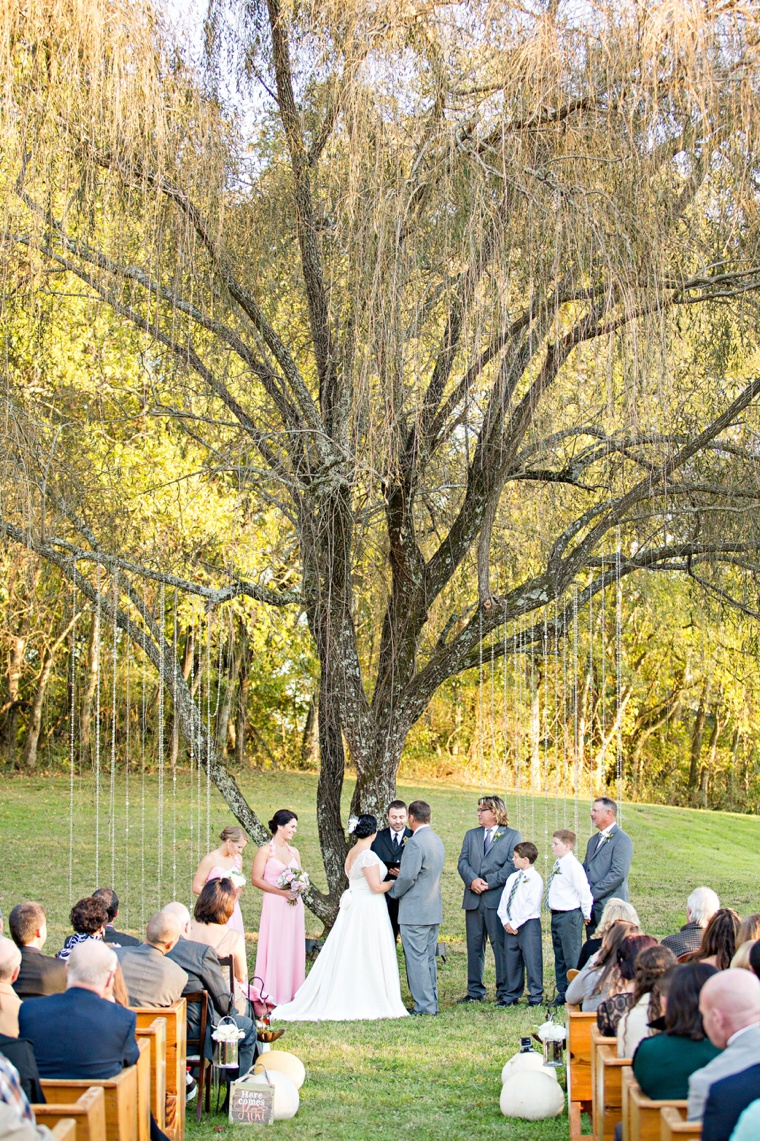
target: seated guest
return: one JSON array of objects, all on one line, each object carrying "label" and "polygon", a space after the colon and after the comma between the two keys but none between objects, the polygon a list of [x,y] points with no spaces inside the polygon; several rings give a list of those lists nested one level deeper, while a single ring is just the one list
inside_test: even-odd
[{"label": "seated guest", "polygon": [[18,1073],[22,1088],[30,1103],[45,1104],[45,1098],[40,1081],[39,1073],[31,1044],[28,1039],[8,1036],[0,1034],[0,1055],[12,1064]]},{"label": "seated guest", "polygon": [[0,1137],[15,1141],[43,1141],[54,1138],[52,1132],[44,1126],[37,1126],[32,1108],[21,1084],[18,1072],[6,1058],[0,1056]]},{"label": "seated guest", "polygon": [[742,919],[736,937],[736,943],[737,947],[747,941],[754,941],[760,939],[760,913],[754,913]]},{"label": "seated guest", "polygon": [[[164,907],[164,912],[174,915],[180,923],[181,933],[179,940],[166,956],[185,970],[187,977],[184,995],[206,989],[209,995],[211,1026],[207,1028],[206,1057],[212,1059],[211,1028],[224,1016],[231,1016],[239,1028],[245,1032],[245,1037],[239,1041],[239,1056],[240,1076],[246,1075],[252,1064],[257,1050],[257,1034],[254,1019],[231,1010],[232,1002],[229,986],[229,976],[222,971],[216,951],[209,945],[193,941],[189,937],[191,918],[188,909],[180,902],[173,902]],[[198,1037],[200,1010],[196,1002],[187,1006],[188,1037]]]},{"label": "seated guest", "polygon": [[88,940],[95,940],[102,941],[107,919],[107,907],[101,900],[86,896],[75,904],[70,913],[70,920],[74,933],[66,938],[64,946],[57,956],[59,960],[66,961],[74,947]]},{"label": "seated guest", "polygon": [[661,945],[669,947],[678,958],[686,953],[699,950],[704,931],[713,915],[720,909],[719,897],[712,889],[703,886],[695,888],[686,900],[686,916],[687,922],[677,933],[667,936],[661,941]]},{"label": "seated guest", "polygon": [[635,960],[640,951],[658,944],[655,938],[648,935],[639,934],[625,936],[617,950],[616,957],[617,967],[620,979],[620,990],[600,1003],[597,1009],[597,1025],[600,1032],[607,1037],[615,1037],[620,1019],[633,1003],[635,968]]},{"label": "seated guest", "polygon": [[733,957],[730,963],[730,968],[752,970],[750,958],[752,949],[757,940],[751,939],[741,942],[737,942],[737,948]]},{"label": "seated guest", "polygon": [[632,1058],[639,1043],[657,1031],[649,1025],[661,1017],[662,1011],[659,983],[663,975],[678,962],[672,951],[659,945],[643,949],[635,959],[633,1000],[629,1010],[624,1013],[617,1027],[617,1057]]},{"label": "seated guest", "polygon": [[753,944],[750,950],[749,957],[750,967],[756,976],[760,977],[760,939]]},{"label": "seated guest", "polygon": [[228,922],[233,913],[237,897],[230,879],[223,878],[208,882],[200,892],[194,908],[194,919],[190,924],[189,937],[194,941],[212,946],[220,958],[232,955],[233,971],[236,984],[235,1009],[241,1014],[248,1014],[248,983],[247,962],[243,938]]},{"label": "seated guest", "polygon": [[756,1141],[760,1134],[760,1098],[752,1103],[748,1108],[744,1110],[731,1137],[731,1141]]},{"label": "seated guest", "polygon": [[179,999],[187,983],[187,974],[178,964],[167,957],[180,938],[180,923],[176,916],[163,912],[157,912],[148,920],[145,941],[136,947],[114,947],[122,972],[131,1007],[167,1007]]},{"label": "seated guest", "polygon": [[702,1122],[702,1141],[729,1141],[743,1111],[760,1097],[760,1062],[738,1073],[714,1082],[710,1088],[705,1106]]},{"label": "seated guest", "polygon": [[119,945],[123,947],[140,945],[140,939],[114,929],[114,922],[118,915],[119,901],[115,891],[111,888],[99,888],[93,892],[92,898],[101,900],[107,908],[107,920],[103,938],[106,943]]},{"label": "seated guest", "polygon": [[627,935],[640,933],[638,927],[624,921],[618,921],[611,926],[604,937],[601,949],[598,953],[569,984],[565,995],[567,1004],[581,1004],[582,1011],[596,1011],[601,1002],[618,993],[622,986],[622,982],[617,965],[617,950],[621,942]]},{"label": "seated guest", "polygon": [[66,966],[54,957],[43,955],[41,949],[47,940],[47,931],[45,910],[39,903],[28,901],[15,906],[9,914],[9,926],[12,938],[21,952],[20,974],[13,985],[17,995],[22,999],[60,993],[66,989]]},{"label": "seated guest", "polygon": [[610,927],[616,922],[621,920],[632,924],[636,927],[640,926],[639,918],[635,908],[631,903],[615,897],[611,897],[605,903],[600,922],[591,938],[587,939],[583,946],[578,960],[577,969],[580,970],[600,951],[603,939]]},{"label": "seated guest", "polygon": [[41,1077],[68,1079],[104,1079],[113,1077],[125,1067],[137,1063],[136,1014],[110,1000],[117,962],[116,953],[101,941],[91,939],[73,948],[68,960],[67,989],[63,994],[24,1000],[19,1013],[20,1034],[31,1040]]},{"label": "seated guest", "polygon": [[21,960],[21,952],[12,940],[0,936],[0,1033],[12,1037],[18,1037],[18,1012],[21,1002],[12,985],[18,978]]},{"label": "seated guest", "polygon": [[689,961],[703,961],[715,966],[720,970],[728,969],[736,949],[736,937],[741,919],[733,909],[721,908],[711,918],[703,934],[702,941],[698,950],[689,956]]},{"label": "seated guest", "polygon": [[689,1080],[688,1119],[694,1121],[702,1120],[705,1103],[711,1087],[714,1082],[742,1071],[755,1064],[760,1056],[760,980],[752,973],[744,970],[728,969],[708,979],[701,991],[699,1003],[705,1030],[711,1041],[722,1053],[703,1068],[694,1072]]},{"label": "seated guest", "polygon": [[688,1079],[695,1070],[703,1068],[721,1053],[706,1036],[699,1007],[699,996],[704,983],[717,972],[713,966],[702,963],[689,963],[673,966],[661,980],[661,989],[666,988],[665,1012],[660,1021],[665,1032],[642,1039],[633,1056],[634,1075],[646,1096],[653,1100],[679,1100],[688,1098]]}]

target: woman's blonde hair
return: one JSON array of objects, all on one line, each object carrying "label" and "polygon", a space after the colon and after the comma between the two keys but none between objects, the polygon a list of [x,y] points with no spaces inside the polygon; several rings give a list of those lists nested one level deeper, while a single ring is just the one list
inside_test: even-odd
[{"label": "woman's blonde hair", "polygon": [[220,839],[222,842],[231,841],[238,843],[244,840],[247,842],[248,837],[243,829],[239,826],[235,826],[231,825],[224,828],[220,834]]},{"label": "woman's blonde hair", "polygon": [[750,962],[750,953],[757,940],[753,939],[742,941],[738,946],[730,962],[730,967],[749,970],[753,969]]},{"label": "woman's blonde hair", "polygon": [[498,826],[509,826],[509,820],[507,808],[505,803],[499,796],[493,795],[480,797],[478,801],[478,807],[488,809],[494,813]]},{"label": "woman's blonde hair", "polygon": [[640,921],[636,909],[632,904],[617,897],[611,897],[605,904],[599,924],[593,937],[602,939],[613,925],[619,921],[624,921],[640,927]]}]

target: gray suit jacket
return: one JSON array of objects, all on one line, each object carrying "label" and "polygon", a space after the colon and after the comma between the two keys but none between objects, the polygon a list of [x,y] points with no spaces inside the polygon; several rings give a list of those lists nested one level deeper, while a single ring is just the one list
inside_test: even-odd
[{"label": "gray suit jacket", "polygon": [[583,865],[595,901],[604,901],[612,896],[629,901],[628,872],[633,858],[633,844],[629,836],[615,824],[608,839],[598,849],[599,833],[595,833],[589,840]]},{"label": "gray suit jacket", "polygon": [[147,944],[141,944],[137,947],[112,948],[119,959],[131,1007],[164,1007],[169,1006],[180,998],[189,978],[185,971],[155,948]]},{"label": "gray suit jacket", "polygon": [[760,1059],[760,1024],[756,1024],[743,1033],[709,1064],[693,1073],[689,1079],[688,1120],[701,1120],[704,1112],[704,1107],[710,1088],[714,1082],[741,1072],[758,1063]]},{"label": "gray suit jacket", "polygon": [[167,954],[166,958],[177,964],[187,975],[187,982],[183,990],[184,995],[206,989],[210,997],[212,1022],[215,1024],[219,1017],[228,1015],[232,1006],[229,985],[229,974],[223,972],[216,950],[211,946],[181,937],[173,949]]},{"label": "gray suit jacket", "polygon": [[[458,871],[465,887],[462,907],[466,910],[475,910],[482,899],[485,906],[494,909],[498,908],[504,886],[509,876],[516,870],[513,863],[514,845],[522,840],[521,833],[505,825],[496,827],[493,841],[488,853],[484,855],[484,829],[480,827],[469,830],[465,835],[458,863]],[[475,878],[484,878],[490,888],[480,896],[470,890],[470,885]]]},{"label": "gray suit jacket", "polygon": [[403,925],[431,926],[441,924],[443,917],[441,890],[441,878],[445,857],[444,846],[439,836],[428,826],[416,830],[405,846],[398,878],[388,894],[393,898],[399,898],[399,923]]}]

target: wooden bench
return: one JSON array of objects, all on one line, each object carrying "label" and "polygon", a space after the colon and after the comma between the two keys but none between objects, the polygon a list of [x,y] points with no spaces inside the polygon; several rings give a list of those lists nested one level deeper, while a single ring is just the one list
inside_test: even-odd
[{"label": "wooden bench", "polygon": [[685,1118],[685,1112],[678,1109],[673,1105],[663,1107],[660,1111],[660,1141],[701,1141],[702,1133],[702,1127],[701,1122],[688,1122]]},{"label": "wooden bench", "polygon": [[51,1130],[53,1137],[58,1141],[76,1141],[77,1133],[77,1124],[75,1120],[71,1118],[63,1118]]},{"label": "wooden bench", "polygon": [[148,1041],[150,1056],[150,1101],[151,1111],[159,1128],[163,1130],[166,1123],[166,1018],[156,1017],[147,1028],[138,1025],[136,1032],[138,1041],[144,1038]]},{"label": "wooden bench", "polygon": [[566,1007],[567,1023],[567,1072],[568,1108],[570,1123],[570,1137],[572,1141],[583,1136],[593,1136],[581,1132],[581,1114],[592,1112],[593,1090],[591,1079],[591,1030],[596,1024],[596,1012],[583,1012],[577,1007],[570,1005]]},{"label": "wooden bench", "polygon": [[45,1104],[36,1104],[32,1106],[37,1122],[52,1128],[64,1120],[74,1120],[77,1141],[106,1141],[106,1108],[104,1092],[100,1086],[93,1085],[79,1092],[79,1098],[70,1102],[49,1102]]},{"label": "wooden bench", "polygon": [[95,1081],[52,1079],[43,1079],[41,1084],[48,1102],[68,1106],[78,1101],[86,1090],[93,1086],[101,1087],[105,1100],[105,1141],[142,1141],[143,1136],[138,1125],[138,1065],[126,1068],[113,1078]]},{"label": "wooden bench", "polygon": [[686,1100],[671,1101],[650,1099],[642,1091],[628,1062],[628,1068],[623,1072],[623,1141],[660,1141],[661,1131],[661,1109],[668,1107],[685,1111],[687,1104]]},{"label": "wooden bench", "polygon": [[614,1141],[615,1126],[622,1120],[622,1077],[624,1069],[630,1067],[631,1059],[617,1057],[617,1041],[615,1046],[605,1044],[597,1047],[596,1071],[596,1082],[594,1102],[594,1135],[597,1141]]},{"label": "wooden bench", "polygon": [[591,1082],[593,1094],[592,1133],[596,1137],[596,1098],[597,1082],[598,1052],[599,1046],[604,1045],[616,1047],[616,1039],[610,1038],[603,1036],[599,1030],[597,1025],[593,1025],[591,1029]]},{"label": "wooden bench", "polygon": [[149,1027],[156,1018],[160,1017],[166,1019],[166,1066],[165,1131],[172,1141],[183,1141],[185,1130],[186,1069],[186,1000],[182,998],[168,1007],[134,1008],[137,1018],[137,1024],[140,1029]]}]

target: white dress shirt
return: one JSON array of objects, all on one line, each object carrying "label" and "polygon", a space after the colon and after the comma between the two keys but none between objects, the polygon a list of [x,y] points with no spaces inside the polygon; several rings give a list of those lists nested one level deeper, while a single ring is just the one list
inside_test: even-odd
[{"label": "white dress shirt", "polygon": [[391,842],[396,846],[401,847],[403,843],[405,829],[402,826],[401,830],[397,831],[390,829]]},{"label": "white dress shirt", "polygon": [[548,894],[548,905],[550,910],[563,911],[572,911],[581,908],[584,919],[590,918],[593,906],[593,899],[587,878],[582,866],[572,851],[568,853],[558,860],[559,868],[558,873],[551,879]]},{"label": "white dress shirt", "polygon": [[[503,926],[507,923],[516,930],[530,919],[540,919],[540,914],[543,895],[543,879],[532,865],[525,870],[517,870],[507,879],[497,911],[498,916]],[[507,914],[507,908],[513,884],[517,881],[518,885],[510,907],[510,915]]]}]

